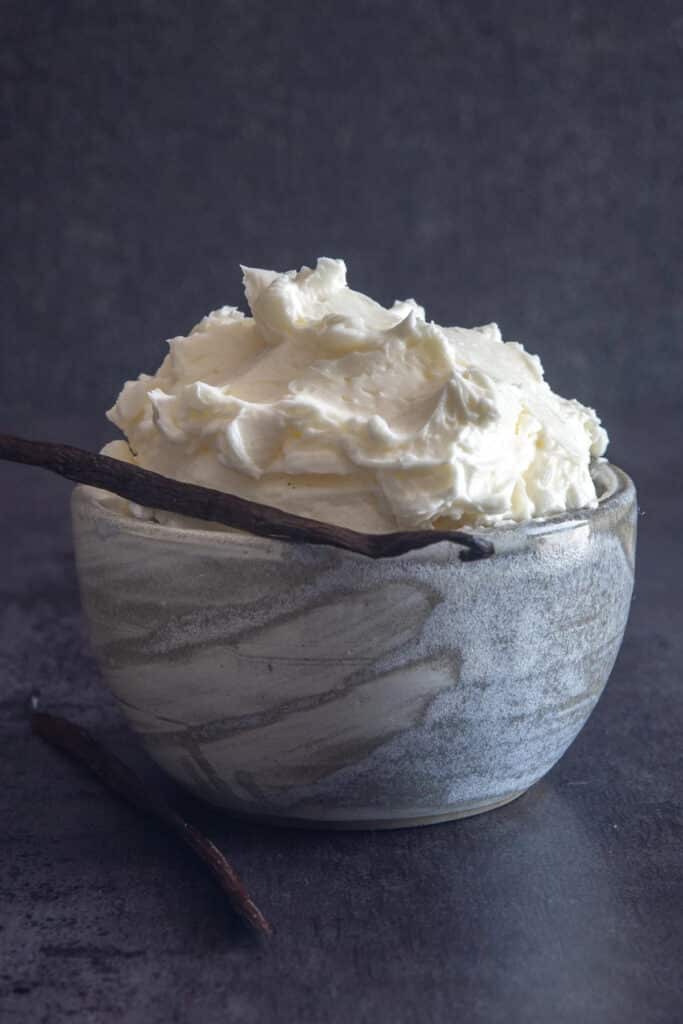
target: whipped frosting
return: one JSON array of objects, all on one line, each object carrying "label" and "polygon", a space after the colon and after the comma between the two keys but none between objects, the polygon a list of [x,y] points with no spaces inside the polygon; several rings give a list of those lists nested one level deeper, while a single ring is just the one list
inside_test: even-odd
[{"label": "whipped frosting", "polygon": [[436,326],[414,300],[398,301],[389,309],[347,286],[344,261],[320,257],[315,268],[283,273],[242,267],[250,318],[231,306],[211,312],[187,336],[170,339],[170,350],[157,372],[126,383],[108,417],[128,438],[108,444],[103,452],[177,479],[211,487],[307,516],[370,532],[427,527],[480,526],[544,516],[597,503],[589,462],[604,453],[608,438],[593,410],[554,394],[544,379],[541,361],[516,342],[504,342],[495,323],[472,329]]}]

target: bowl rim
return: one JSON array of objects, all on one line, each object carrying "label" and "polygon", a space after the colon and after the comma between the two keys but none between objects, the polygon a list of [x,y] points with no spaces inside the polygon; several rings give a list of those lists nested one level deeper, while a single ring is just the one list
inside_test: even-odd
[{"label": "bowl rim", "polygon": [[[143,538],[215,546],[252,544],[264,553],[268,548],[280,551],[284,548],[335,550],[338,555],[365,560],[367,556],[321,545],[267,538],[228,527],[190,526],[163,523],[126,514],[108,503],[111,493],[88,485],[77,484],[72,495],[72,517],[76,519],[76,509],[82,510],[102,523],[109,524],[114,530]],[[521,541],[561,531],[565,531],[613,520],[619,511],[635,502],[636,490],[633,481],[622,469],[603,459],[592,463],[591,472],[597,486],[602,487],[597,506],[566,511],[548,517],[479,527],[468,531],[505,548],[518,545]],[[441,544],[436,543],[430,547],[407,552],[392,559],[410,557],[443,548]],[[457,549],[457,545],[444,541],[444,545]]]}]

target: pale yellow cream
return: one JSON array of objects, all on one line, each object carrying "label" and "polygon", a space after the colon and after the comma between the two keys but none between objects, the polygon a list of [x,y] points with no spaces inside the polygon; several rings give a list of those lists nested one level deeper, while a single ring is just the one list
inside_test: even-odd
[{"label": "pale yellow cream", "polygon": [[228,306],[211,313],[185,337],[176,337],[156,374],[127,382],[109,416],[129,440],[109,443],[104,452],[177,479],[205,485],[305,515],[367,531],[520,521],[597,503],[589,468],[591,459],[603,455],[608,438],[593,410],[555,395],[544,380],[540,360],[515,342],[503,342],[496,324],[470,329],[437,327],[414,301],[396,302],[389,310],[347,287],[345,263],[321,257],[315,268],[283,273],[244,268],[244,282],[251,318]]}]

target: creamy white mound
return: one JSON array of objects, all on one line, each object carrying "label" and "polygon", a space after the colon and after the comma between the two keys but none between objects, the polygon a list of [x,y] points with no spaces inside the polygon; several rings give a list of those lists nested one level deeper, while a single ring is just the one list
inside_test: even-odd
[{"label": "creamy white mound", "polygon": [[216,488],[300,514],[370,532],[431,526],[483,525],[529,519],[596,504],[596,492],[589,470],[590,459],[604,454],[608,438],[593,410],[554,394],[544,379],[540,360],[515,342],[503,342],[496,324],[470,329],[441,327],[427,320],[423,309],[412,300],[397,302],[389,309],[347,287],[344,261],[320,258],[315,268],[280,273],[243,267],[246,297],[252,317],[228,306],[209,314],[186,336],[169,340],[170,351],[156,373],[127,382],[108,416],[128,438],[105,446],[105,453],[177,479]]}]

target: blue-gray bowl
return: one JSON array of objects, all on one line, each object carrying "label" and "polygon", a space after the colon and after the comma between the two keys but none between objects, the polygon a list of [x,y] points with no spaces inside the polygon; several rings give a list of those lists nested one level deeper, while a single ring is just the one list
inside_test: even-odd
[{"label": "blue-gray bowl", "polygon": [[330,548],[271,541],[234,531],[171,527],[130,517],[101,492],[81,486],[74,491],[73,522],[83,603],[93,644],[107,682],[153,758],[177,780],[203,798],[236,813],[279,822],[346,828],[399,827],[477,814],[515,799],[549,771],[579,732],[603,691],[621,643],[632,595],[637,512],[635,488],[624,472],[603,462],[593,470],[601,500],[596,508],[484,531],[497,550],[492,559],[461,563],[458,548],[448,542],[381,562]]}]

